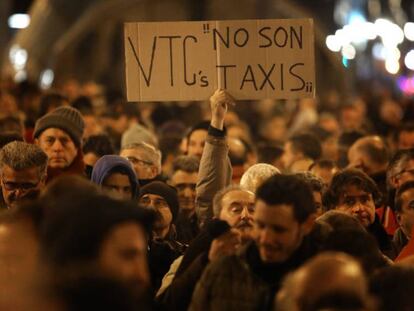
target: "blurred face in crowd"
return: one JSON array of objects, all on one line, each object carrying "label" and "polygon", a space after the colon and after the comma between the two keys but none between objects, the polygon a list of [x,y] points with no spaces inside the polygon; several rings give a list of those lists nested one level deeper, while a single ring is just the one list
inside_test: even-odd
[{"label": "blurred face in crowd", "polygon": [[275,116],[269,120],[263,130],[262,134],[264,137],[272,142],[283,142],[286,138],[287,130],[286,121],[284,117],[282,116]]},{"label": "blurred face in crowd", "polygon": [[359,187],[355,185],[349,185],[344,187],[344,191],[340,194],[338,206],[335,208],[357,218],[362,225],[366,228],[375,221],[375,205],[374,200],[372,194],[367,192],[363,190]]},{"label": "blurred face in crowd", "polygon": [[401,194],[402,205],[401,208],[401,212],[397,212],[397,218],[402,230],[407,237],[411,239],[411,234],[413,229],[414,221],[414,188],[411,188]]},{"label": "blurred face in crowd", "polygon": [[323,215],[322,193],[321,195],[321,192],[316,191],[312,191],[312,194],[314,199],[316,210],[317,216]]},{"label": "blurred face in crowd", "polygon": [[293,164],[296,161],[300,159],[300,154],[297,153],[293,148],[292,143],[288,141],[288,142],[285,143],[284,148],[284,152],[281,158],[283,165],[283,166],[285,169],[289,169]]},{"label": "blurred face in crowd", "polygon": [[96,155],[96,154],[92,152],[89,152],[85,154],[84,153],[83,160],[86,166],[87,165],[88,165],[93,167],[100,157]]},{"label": "blurred face in crowd", "polygon": [[226,221],[232,228],[236,229],[241,233],[241,237],[244,242],[252,238],[253,221],[254,205],[255,196],[252,192],[243,190],[232,190],[224,195],[221,201],[221,205],[222,207],[219,216],[220,219]]},{"label": "blurred face in crowd", "polygon": [[[20,309],[12,307],[6,307],[3,303],[8,300],[11,294],[12,300],[16,301],[16,295],[20,295],[21,299],[17,299],[19,304],[28,301],[30,297],[32,286],[37,284],[41,277],[45,276],[42,272],[40,257],[40,250],[39,243],[32,220],[26,219],[20,219],[12,222],[0,223],[0,281],[0,302],[2,310],[22,310],[37,309],[32,306]],[[12,305],[15,306],[17,302],[13,302]]]},{"label": "blurred face in crowd", "polygon": [[341,120],[342,126],[344,130],[356,130],[360,129],[363,124],[365,111],[364,104],[362,101],[357,101],[357,102],[350,106],[343,107],[341,111]]},{"label": "blurred face in crowd", "polygon": [[44,186],[45,184],[45,176],[42,177],[38,167],[34,167],[20,170],[15,170],[10,167],[4,164],[1,169],[1,187],[4,200],[6,204],[9,208],[13,207],[19,202],[25,199],[29,199],[35,197]]},{"label": "blurred face in crowd", "polygon": [[191,136],[189,138],[188,142],[187,155],[198,156],[196,157],[201,158],[204,147],[205,141],[207,137],[207,131],[203,129],[199,129],[192,132]]},{"label": "blurred face in crowd", "polygon": [[101,246],[99,258],[99,266],[107,273],[115,278],[125,282],[133,288],[137,290],[142,290],[145,286],[149,285],[149,276],[147,258],[147,244],[145,234],[141,226],[134,222],[125,222],[117,225],[111,230]]},{"label": "blurred face in crowd", "polygon": [[303,237],[311,230],[306,221],[302,224],[297,221],[294,215],[293,206],[284,204],[270,205],[259,199],[256,203],[254,215],[256,242],[260,255],[262,261],[266,263],[281,263],[289,259],[301,244]]},{"label": "blurred face in crowd", "polygon": [[145,194],[140,198],[139,203],[143,206],[155,210],[156,214],[156,220],[154,224],[154,232],[157,238],[164,239],[168,233],[170,229],[171,223],[172,225],[173,216],[166,200],[162,197],[158,195],[154,194]]},{"label": "blurred face in crowd", "polygon": [[368,155],[359,149],[360,144],[357,142],[351,146],[348,152],[348,168],[355,168],[359,169],[363,171],[368,175],[376,173],[378,169],[373,165],[371,160],[369,159]]},{"label": "blurred face in crowd", "polygon": [[329,185],[334,175],[338,170],[336,167],[332,168],[329,168],[321,167],[317,165],[316,165],[312,167],[311,171],[314,175],[319,177],[323,180],[324,184]]},{"label": "blurred face in crowd", "polygon": [[15,97],[11,95],[6,93],[2,93],[0,97],[0,111],[5,115],[11,115],[15,114],[18,110],[18,106]]},{"label": "blurred face in crowd", "polygon": [[398,145],[397,147],[399,150],[406,149],[414,148],[414,131],[403,131],[399,134],[398,141]]},{"label": "blurred face in crowd", "polygon": [[133,167],[138,179],[152,179],[156,177],[159,173],[157,168],[151,160],[146,157],[145,152],[139,149],[125,149],[120,152],[120,156],[124,157],[130,161]]},{"label": "blurred face in crowd", "polygon": [[96,117],[96,116],[89,114],[87,115],[83,115],[83,119],[85,123],[85,126],[83,138],[85,139],[93,135],[97,135],[103,133],[103,129],[101,125],[99,123]]},{"label": "blurred face in crowd", "polygon": [[42,132],[36,142],[40,147],[48,156],[48,166],[52,168],[65,168],[71,165],[75,158],[77,154],[78,150],[70,136],[65,132],[59,129],[55,128],[49,128]]},{"label": "blurred face in crowd", "polygon": [[395,175],[393,179],[393,183],[396,188],[398,188],[404,183],[410,181],[414,181],[414,159],[410,159],[407,163],[403,169]]},{"label": "blurred face in crowd", "polygon": [[321,142],[322,150],[322,157],[326,159],[332,159],[333,161],[337,161],[339,157],[339,150],[338,146],[337,137],[333,136],[332,136]]},{"label": "blurred face in crowd", "polygon": [[132,200],[132,190],[131,183],[128,176],[124,174],[118,173],[113,173],[106,177],[102,183],[102,187],[106,193],[110,196],[115,199],[122,200]]},{"label": "blurred face in crowd", "polygon": [[196,192],[197,176],[198,176],[197,172],[189,173],[182,170],[178,170],[171,176],[171,183],[177,190],[181,212],[186,213],[193,214],[195,210],[195,202]]}]

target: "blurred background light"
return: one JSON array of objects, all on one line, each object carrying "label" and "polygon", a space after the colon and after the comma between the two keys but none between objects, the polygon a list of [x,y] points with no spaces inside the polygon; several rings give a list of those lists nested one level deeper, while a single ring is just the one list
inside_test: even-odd
[{"label": "blurred background light", "polygon": [[385,68],[390,74],[394,74],[393,75],[398,73],[400,69],[400,66],[398,61],[394,59],[386,59],[385,64]]},{"label": "blurred background light", "polygon": [[326,39],[326,45],[328,48],[330,50],[334,52],[339,52],[341,49],[341,44],[337,37],[334,35],[328,35]]},{"label": "blurred background light", "polygon": [[379,42],[378,42],[374,44],[372,48],[372,53],[375,59],[380,60],[385,60],[386,58],[386,52],[385,48],[383,44]]},{"label": "blurred background light", "polygon": [[354,59],[356,54],[356,50],[354,46],[350,44],[349,44],[342,46],[341,52],[343,57],[349,60],[352,59]]},{"label": "blurred background light", "polygon": [[411,41],[414,41],[414,24],[413,22],[409,22],[405,24],[404,29],[404,33],[406,38]]},{"label": "blurred background light", "polygon": [[402,29],[397,25],[386,19],[381,18],[376,20],[374,24],[377,32],[378,36],[380,36],[384,45],[387,46],[396,46],[404,41],[404,33]]},{"label": "blurred background light", "polygon": [[14,81],[17,83],[19,83],[25,81],[27,78],[27,72],[24,70],[19,70],[15,73],[14,77]]},{"label": "blurred background light", "polygon": [[24,69],[26,65],[28,57],[28,54],[26,50],[21,48],[17,45],[13,45],[10,49],[9,54],[9,59],[15,70],[18,71]]},{"label": "blurred background light", "polygon": [[45,69],[41,74],[40,76],[40,80],[39,84],[41,88],[45,90],[50,88],[53,82],[54,78],[54,74],[53,70],[49,69]]},{"label": "blurred background light", "polygon": [[414,70],[414,50],[410,50],[406,55],[404,59],[405,66],[409,69],[412,70]]},{"label": "blurred background light", "polygon": [[30,23],[30,16],[27,14],[14,14],[9,17],[8,22],[9,27],[13,29],[23,29],[28,27]]}]

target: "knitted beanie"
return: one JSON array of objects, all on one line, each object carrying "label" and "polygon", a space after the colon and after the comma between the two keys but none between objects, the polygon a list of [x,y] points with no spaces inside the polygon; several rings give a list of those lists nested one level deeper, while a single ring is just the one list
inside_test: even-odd
[{"label": "knitted beanie", "polygon": [[61,106],[42,117],[43,118],[38,119],[35,125],[34,134],[33,133],[34,138],[38,138],[43,131],[49,128],[57,128],[62,130],[68,134],[72,139],[76,146],[80,146],[82,138],[85,125],[83,118],[80,112],[76,109],[72,107],[68,106]]},{"label": "knitted beanie", "polygon": [[139,198],[147,194],[152,194],[161,196],[167,203],[170,209],[173,219],[173,223],[178,215],[179,206],[178,195],[176,189],[163,182],[159,181],[153,181],[146,185],[141,188]]},{"label": "knitted beanie", "polygon": [[126,146],[136,143],[144,142],[152,145],[153,146],[158,147],[158,141],[155,135],[152,133],[147,129],[141,125],[139,124],[135,124],[126,131],[123,134],[121,140],[121,149],[125,147]]}]

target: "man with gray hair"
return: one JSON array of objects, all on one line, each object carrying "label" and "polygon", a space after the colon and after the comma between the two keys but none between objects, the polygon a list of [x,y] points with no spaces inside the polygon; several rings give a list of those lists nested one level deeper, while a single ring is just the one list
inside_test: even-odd
[{"label": "man with gray hair", "polygon": [[45,184],[47,173],[46,173],[48,158],[46,154],[39,146],[18,141],[14,141],[4,146],[0,152],[0,161],[1,185],[3,198],[7,208],[11,208],[15,206],[21,201],[25,199],[30,199],[36,197]]},{"label": "man with gray hair", "polygon": [[256,190],[264,181],[273,176],[281,173],[279,169],[274,166],[270,164],[264,163],[257,163],[250,167],[243,175],[240,181],[240,186],[245,189],[254,193],[256,192]]},{"label": "man with gray hair", "polygon": [[151,145],[144,142],[131,143],[133,144],[126,145],[122,148],[120,152],[120,156],[128,159],[131,163],[137,176],[140,185],[142,186],[152,181],[158,177],[161,173],[161,153],[158,149]]},{"label": "man with gray hair", "polygon": [[414,148],[408,149],[398,151],[392,158],[389,163],[387,170],[387,178],[388,184],[391,189],[397,189],[405,182],[414,180]]}]

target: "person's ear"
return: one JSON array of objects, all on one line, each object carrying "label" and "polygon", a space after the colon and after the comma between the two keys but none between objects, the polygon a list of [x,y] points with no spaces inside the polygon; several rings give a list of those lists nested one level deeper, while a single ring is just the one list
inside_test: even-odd
[{"label": "person's ear", "polygon": [[34,142],[35,145],[39,145],[39,140],[40,139],[36,138],[35,137]]},{"label": "person's ear", "polygon": [[308,217],[301,225],[302,230],[305,236],[306,235],[308,234],[312,231],[315,221],[317,217],[317,213],[312,213],[312,214],[308,216]]},{"label": "person's ear", "polygon": [[155,166],[151,166],[151,171],[154,176],[154,177],[158,175],[159,175],[158,168]]},{"label": "person's ear", "polygon": [[398,212],[396,212],[396,219],[397,223],[401,226],[401,214]]}]

